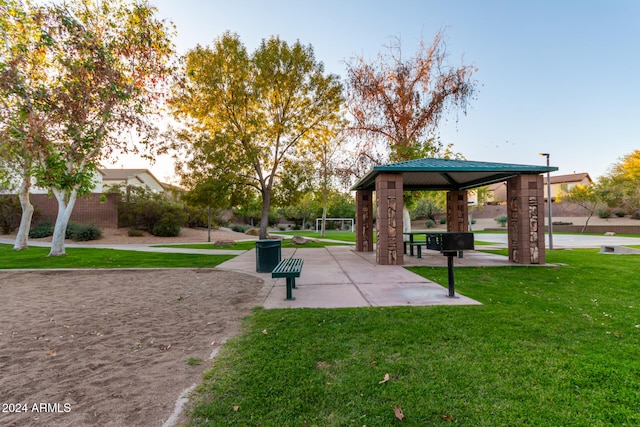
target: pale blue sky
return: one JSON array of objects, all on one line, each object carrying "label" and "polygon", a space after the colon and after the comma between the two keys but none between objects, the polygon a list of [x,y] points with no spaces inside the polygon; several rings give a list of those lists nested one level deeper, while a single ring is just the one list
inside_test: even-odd
[{"label": "pale blue sky", "polygon": [[[345,61],[355,55],[373,58],[394,37],[400,37],[405,55],[411,55],[421,37],[430,42],[437,31],[445,28],[451,64],[471,63],[477,66],[478,94],[465,115],[451,115],[441,128],[442,142],[451,144],[469,160],[532,164],[544,164],[546,160],[537,153],[550,152],[552,165],[560,167],[558,174],[588,171],[595,180],[622,156],[640,148],[640,86],[640,0],[551,0],[541,1],[423,0],[366,1],[332,0],[319,1],[289,0],[149,0],[159,8],[160,15],[173,21],[177,28],[177,48],[181,54],[198,44],[207,45],[227,30],[237,33],[250,52],[264,39],[275,34],[290,42],[297,40],[314,47],[316,58],[324,63],[326,71],[345,77]],[[151,168],[160,179],[170,174],[165,163],[159,163]]]}]

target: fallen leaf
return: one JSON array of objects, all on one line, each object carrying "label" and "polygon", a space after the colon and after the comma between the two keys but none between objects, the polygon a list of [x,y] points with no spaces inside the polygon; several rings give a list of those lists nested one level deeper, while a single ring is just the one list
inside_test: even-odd
[{"label": "fallen leaf", "polygon": [[640,328],[640,324],[639,324],[634,327],[639,328]]},{"label": "fallen leaf", "polygon": [[401,409],[395,405],[394,406],[394,412],[397,419],[402,420],[404,419],[404,415]]},{"label": "fallen leaf", "polygon": [[381,381],[379,381],[379,384],[381,384],[385,383],[390,380],[390,376],[388,373],[384,375],[384,379]]},{"label": "fallen leaf", "polygon": [[53,349],[49,350],[46,354],[50,356],[56,355],[57,354],[57,350],[56,349]]},{"label": "fallen leaf", "polygon": [[233,408],[234,412],[238,412],[239,410],[239,406],[233,406]]},{"label": "fallen leaf", "polygon": [[262,334],[266,334],[264,335],[268,334],[267,328],[266,330],[265,328],[262,332]]},{"label": "fallen leaf", "polygon": [[165,351],[170,349],[171,348],[171,344],[167,344],[169,345],[162,345],[159,347],[160,351]]},{"label": "fallen leaf", "polygon": [[370,362],[371,366],[375,366],[377,365],[377,361],[374,361]]},{"label": "fallen leaf", "polygon": [[448,421],[452,421],[453,419],[453,417],[449,415],[443,415],[440,417],[444,420]]}]

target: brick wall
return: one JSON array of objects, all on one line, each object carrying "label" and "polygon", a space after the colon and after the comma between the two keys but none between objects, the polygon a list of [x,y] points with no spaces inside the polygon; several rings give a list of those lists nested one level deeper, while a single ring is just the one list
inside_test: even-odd
[{"label": "brick wall", "polygon": [[[93,193],[83,198],[77,199],[71,216],[70,221],[86,225],[90,224],[94,224],[100,227],[117,228],[118,218],[116,204],[117,196],[113,194],[105,194],[106,200],[103,202],[100,201],[101,194],[97,193]],[[56,199],[47,195],[39,194],[31,194],[31,201],[35,208],[39,210],[40,214],[39,222],[48,221],[54,224],[57,217],[58,208],[58,204]]]}]

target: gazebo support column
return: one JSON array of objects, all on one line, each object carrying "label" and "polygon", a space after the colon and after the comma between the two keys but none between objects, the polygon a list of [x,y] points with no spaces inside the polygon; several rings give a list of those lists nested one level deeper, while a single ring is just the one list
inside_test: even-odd
[{"label": "gazebo support column", "polygon": [[520,264],[545,264],[546,260],[545,251],[544,226],[544,211],[543,180],[542,175],[524,174],[508,179],[507,184],[508,242],[509,257],[512,262]]},{"label": "gazebo support column", "polygon": [[395,174],[381,173],[376,178],[375,184],[377,213],[376,218],[377,243],[376,246],[376,260],[377,264],[386,265],[404,265],[403,252],[403,178],[401,174]]},{"label": "gazebo support column", "polygon": [[358,190],[356,193],[356,249],[357,252],[370,252],[374,251],[373,236],[373,191],[369,190]]},{"label": "gazebo support column", "polygon": [[468,195],[466,190],[453,190],[448,192],[447,193],[446,207],[447,223],[447,231],[452,232],[468,232],[469,229],[468,224]]}]

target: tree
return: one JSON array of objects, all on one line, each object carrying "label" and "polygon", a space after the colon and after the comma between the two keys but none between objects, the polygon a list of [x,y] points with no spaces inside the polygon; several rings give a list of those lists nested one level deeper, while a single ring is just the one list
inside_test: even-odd
[{"label": "tree", "polygon": [[262,212],[259,237],[265,239],[273,187],[283,171],[283,162],[304,156],[318,136],[332,132],[335,124],[341,120],[342,88],[336,75],[324,75],[323,65],[315,60],[313,49],[298,42],[290,45],[276,37],[264,40],[256,51],[250,55],[238,37],[227,32],[213,43],[212,47],[198,46],[186,54],[185,80],[172,99],[175,116],[185,128],[179,134],[193,155],[185,164],[188,174],[194,173],[202,177],[215,176],[218,171],[228,171],[229,175],[220,177],[220,184],[231,182],[235,185],[249,185],[260,193],[262,200]]},{"label": "tree", "polygon": [[41,99],[50,121],[44,143],[38,149],[38,160],[34,171],[38,184],[49,189],[58,200],[58,212],[49,256],[64,255],[65,230],[77,198],[91,191],[95,172],[100,161],[121,153],[137,151],[137,146],[133,144],[131,134],[135,134],[141,144],[146,146],[154,139],[155,131],[152,119],[164,92],[166,81],[173,71],[170,60],[173,54],[173,46],[170,40],[171,28],[167,23],[154,17],[156,9],[143,1],[131,3],[123,0],[94,3],[89,0],[71,0],[59,5],[52,4],[36,8],[31,12],[43,17],[40,26],[46,58]]},{"label": "tree", "polygon": [[631,153],[626,155],[611,167],[608,174],[600,179],[600,183],[602,196],[609,206],[622,206],[632,213],[632,217],[640,219],[640,150],[635,150]]},{"label": "tree", "polygon": [[315,218],[320,210],[320,205],[313,192],[310,191],[305,194],[293,205],[286,206],[281,210],[286,219],[295,221],[296,224],[300,223],[301,229],[305,229],[308,222]]},{"label": "tree", "polygon": [[590,219],[602,203],[602,199],[599,191],[599,187],[595,184],[590,185],[576,185],[567,192],[564,192],[561,196],[562,201],[574,203],[580,206],[586,210],[588,214],[587,218],[581,232],[584,233],[588,225]]},{"label": "tree", "polygon": [[23,250],[28,248],[27,240],[34,209],[30,201],[30,188],[32,184],[32,170],[38,151],[46,142],[46,130],[50,124],[46,106],[42,96],[46,92],[47,66],[46,46],[49,42],[47,35],[40,31],[43,16],[34,9],[28,1],[24,3],[9,0],[0,2],[0,104],[1,108],[0,119],[0,185],[17,192],[22,212],[20,223],[13,250]]},{"label": "tree", "polygon": [[445,148],[434,135],[444,114],[451,108],[460,108],[465,111],[467,103],[475,92],[475,81],[471,79],[477,68],[473,66],[448,67],[445,63],[447,55],[443,32],[438,32],[430,46],[421,41],[415,56],[407,60],[403,59],[400,40],[396,41],[388,47],[388,53],[379,55],[376,62],[368,63],[362,58],[356,58],[348,64],[348,86],[347,104],[353,119],[350,133],[364,140],[357,153],[357,170],[388,161],[401,161],[425,157],[439,157],[445,154],[451,155],[449,146]]},{"label": "tree", "polygon": [[318,166],[318,172],[320,180],[320,184],[322,195],[322,210],[321,233],[321,237],[325,238],[327,211],[328,213],[328,202],[331,178],[336,173],[336,168],[335,157],[339,148],[343,145],[343,137],[338,138],[322,140],[318,142],[317,147],[314,153],[315,162]]}]

